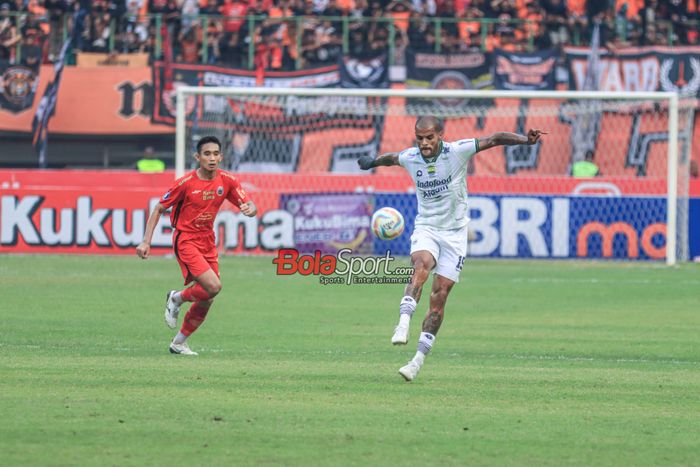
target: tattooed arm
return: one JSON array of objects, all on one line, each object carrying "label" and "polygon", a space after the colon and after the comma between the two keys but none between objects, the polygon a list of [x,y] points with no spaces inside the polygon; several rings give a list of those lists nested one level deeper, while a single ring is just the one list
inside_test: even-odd
[{"label": "tattooed arm", "polygon": [[538,142],[543,134],[548,134],[539,130],[531,129],[526,136],[514,133],[504,132],[498,132],[486,137],[478,139],[478,150],[481,151],[500,145],[532,145]]},{"label": "tattooed arm", "polygon": [[362,170],[368,170],[375,167],[382,166],[390,166],[399,165],[399,153],[385,153],[373,158],[370,156],[363,156],[358,159],[358,164]]}]

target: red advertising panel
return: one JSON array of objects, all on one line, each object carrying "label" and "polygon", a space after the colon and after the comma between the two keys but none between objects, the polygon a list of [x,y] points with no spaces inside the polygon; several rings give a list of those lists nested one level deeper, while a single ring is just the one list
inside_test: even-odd
[{"label": "red advertising panel", "polygon": [[[149,211],[174,180],[172,173],[142,174],[129,171],[52,171],[0,170],[0,253],[77,253],[134,254],[134,249],[141,239]],[[299,193],[376,193],[380,192],[409,193],[414,189],[410,178],[400,170],[386,170],[383,175],[331,175],[238,174],[239,179],[259,207],[259,216],[248,219],[230,205],[225,205],[216,222],[220,248],[226,252],[262,253],[295,246],[294,215],[280,206],[281,196]],[[469,179],[470,194],[510,194],[555,195],[590,194],[663,196],[666,184],[660,180],[620,180],[601,178],[592,182],[563,177],[550,179],[517,177],[474,177]],[[153,237],[154,254],[170,253],[171,233],[168,216],[163,216]],[[700,196],[700,180],[692,180],[691,191],[693,196]]]}]

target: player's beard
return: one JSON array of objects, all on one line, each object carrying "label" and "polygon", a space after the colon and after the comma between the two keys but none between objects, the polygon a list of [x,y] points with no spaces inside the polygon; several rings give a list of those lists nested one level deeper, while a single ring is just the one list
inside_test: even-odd
[{"label": "player's beard", "polygon": [[[422,156],[426,158],[430,158],[435,157],[436,154],[434,154],[435,150],[435,148],[421,148],[420,151]],[[425,154],[424,151],[428,151],[428,154]]]},{"label": "player's beard", "polygon": [[419,148],[420,151],[422,156],[427,159],[431,159],[437,157],[437,156],[440,152],[441,148],[441,144],[442,143],[438,142],[435,147],[430,148],[426,148],[429,152],[428,156],[424,154],[424,150],[423,148]]}]

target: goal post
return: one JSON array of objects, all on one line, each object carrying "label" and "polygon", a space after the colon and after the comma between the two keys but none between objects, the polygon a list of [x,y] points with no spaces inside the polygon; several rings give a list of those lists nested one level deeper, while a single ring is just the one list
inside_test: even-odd
[{"label": "goal post", "polygon": [[[626,250],[631,258],[664,259],[670,265],[688,258],[688,168],[696,104],[669,92],[519,91],[305,88],[242,88],[181,86],[176,89],[176,176],[182,176],[190,166],[196,140],[211,133],[222,139],[226,168],[240,172],[302,174],[319,173],[364,175],[371,178],[394,175],[393,169],[380,168],[371,175],[359,171],[354,162],[359,155],[398,151],[413,145],[413,124],[418,115],[435,115],[445,120],[445,141],[485,136],[497,131],[526,132],[529,127],[548,131],[541,144],[528,148],[508,147],[488,150],[496,154],[476,156],[469,171],[470,198],[483,192],[505,197],[557,195],[570,197],[574,230],[569,236],[567,250],[577,249],[584,253],[597,248],[601,257],[616,257],[611,251]],[[571,178],[572,164],[590,158],[599,166],[603,175],[589,179]],[[526,220],[515,220],[512,242],[537,258],[536,247],[526,245],[528,232],[518,230]],[[309,192],[335,191],[332,180],[325,186],[308,186]],[[491,256],[482,237],[471,251]],[[551,244],[551,251],[563,251],[564,247]],[[491,230],[483,230],[480,237],[487,236]]]}]

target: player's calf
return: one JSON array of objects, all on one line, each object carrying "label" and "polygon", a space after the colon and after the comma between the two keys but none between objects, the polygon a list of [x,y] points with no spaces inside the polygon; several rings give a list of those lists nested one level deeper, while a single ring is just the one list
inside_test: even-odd
[{"label": "player's calf", "polygon": [[190,355],[197,355],[197,353],[192,351],[186,342],[190,335],[195,332],[204,321],[213,302],[213,298],[209,300],[203,301],[193,303],[185,316],[180,330],[173,339],[170,345],[170,352],[175,354]]}]

